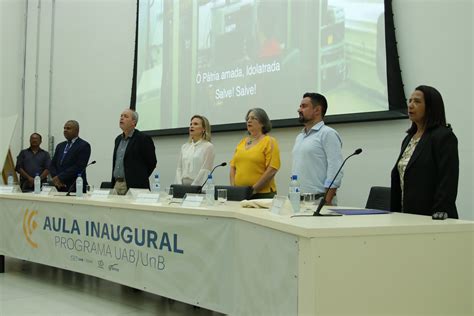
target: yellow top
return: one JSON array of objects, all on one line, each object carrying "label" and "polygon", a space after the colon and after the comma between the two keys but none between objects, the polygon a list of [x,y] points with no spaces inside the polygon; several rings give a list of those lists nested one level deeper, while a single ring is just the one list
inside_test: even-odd
[{"label": "yellow top", "polygon": [[[243,138],[237,146],[233,157],[229,164],[236,169],[235,176],[235,186],[253,186],[261,177],[269,166],[277,170],[280,168],[280,155],[277,141],[272,137],[266,135],[255,145],[248,149],[245,148],[246,138]],[[276,192],[276,186],[274,176],[258,193]]]}]

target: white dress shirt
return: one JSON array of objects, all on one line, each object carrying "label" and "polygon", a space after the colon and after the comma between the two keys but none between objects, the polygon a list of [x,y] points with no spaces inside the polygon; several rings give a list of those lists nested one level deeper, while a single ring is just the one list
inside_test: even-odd
[{"label": "white dress shirt", "polygon": [[213,144],[208,141],[202,139],[196,142],[192,141],[182,145],[177,167],[176,174],[175,183],[189,185],[202,185],[205,181],[213,166],[215,154]]}]

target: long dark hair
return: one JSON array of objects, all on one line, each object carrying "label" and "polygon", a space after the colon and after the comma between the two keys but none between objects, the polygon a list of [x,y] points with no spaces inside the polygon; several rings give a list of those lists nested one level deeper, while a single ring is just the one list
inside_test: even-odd
[{"label": "long dark hair", "polygon": [[[447,126],[443,99],[439,91],[433,87],[424,85],[421,85],[417,87],[416,86],[415,91],[420,91],[423,93],[425,104],[425,119],[424,123],[425,127],[425,130],[428,130],[438,126]],[[415,123],[412,123],[411,127],[407,131],[408,134],[415,134],[417,130],[417,127]]]}]

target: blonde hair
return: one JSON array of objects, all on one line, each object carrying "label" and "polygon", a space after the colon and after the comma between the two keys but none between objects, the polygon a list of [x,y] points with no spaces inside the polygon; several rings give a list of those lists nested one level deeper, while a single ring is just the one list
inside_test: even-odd
[{"label": "blonde hair", "polygon": [[200,119],[204,130],[203,132],[202,139],[203,139],[210,142],[211,140],[211,126],[207,118],[201,115],[193,115],[190,120],[191,121],[195,118],[196,118]]}]

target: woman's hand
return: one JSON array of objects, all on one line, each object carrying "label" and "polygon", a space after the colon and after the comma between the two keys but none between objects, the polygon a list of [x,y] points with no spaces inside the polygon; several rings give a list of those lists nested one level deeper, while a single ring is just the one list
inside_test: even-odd
[{"label": "woman's hand", "polygon": [[252,187],[254,191],[254,194],[257,193],[274,177],[278,170],[270,166],[265,170],[265,171],[258,181]]}]

